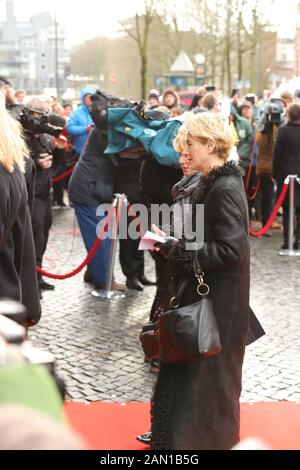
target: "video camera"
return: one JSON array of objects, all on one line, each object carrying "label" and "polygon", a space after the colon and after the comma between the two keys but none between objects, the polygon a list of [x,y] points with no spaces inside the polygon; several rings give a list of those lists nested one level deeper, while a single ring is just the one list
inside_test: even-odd
[{"label": "video camera", "polygon": [[62,131],[67,121],[62,117],[55,113],[46,113],[29,108],[23,105],[18,115],[18,119],[23,128],[28,131],[34,134],[48,134],[54,136],[58,136]]},{"label": "video camera", "polygon": [[90,114],[95,124],[99,130],[103,132],[107,132],[108,128],[108,108],[131,108],[136,104],[126,99],[123,99],[109,93],[105,92],[101,90],[97,90],[95,94],[91,96],[92,103],[89,109]]},{"label": "video camera", "polygon": [[279,98],[273,98],[262,104],[260,114],[257,120],[257,124],[256,126],[258,131],[265,134],[270,134],[274,125],[276,126],[280,126],[282,119],[283,114],[285,110],[284,105],[284,101]]},{"label": "video camera", "polygon": [[106,133],[108,130],[108,110],[111,108],[130,108],[134,110],[136,114],[140,116],[142,119],[151,121],[156,120],[166,120],[170,118],[170,114],[156,109],[146,109],[146,105],[144,101],[136,102],[121,98],[98,89],[95,94],[91,98],[92,103],[89,109],[90,114],[95,124],[100,131]]}]

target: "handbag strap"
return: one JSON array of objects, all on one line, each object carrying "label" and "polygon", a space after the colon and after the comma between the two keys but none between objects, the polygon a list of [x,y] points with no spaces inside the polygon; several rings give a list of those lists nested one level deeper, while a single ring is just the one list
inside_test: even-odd
[{"label": "handbag strap", "polygon": [[198,282],[197,291],[200,296],[204,296],[208,295],[210,290],[209,286],[205,283],[204,282],[204,273],[200,265],[199,260],[197,255],[197,251],[193,251],[193,265],[195,277],[196,277]]},{"label": "handbag strap", "polygon": [[[193,251],[192,258],[193,256],[193,264],[194,274],[197,279],[198,283],[197,290],[198,294],[203,297],[209,294],[210,289],[208,285],[204,281],[204,273],[200,265],[199,260],[197,255],[197,251]],[[183,294],[186,288],[190,281],[190,277],[187,278],[184,278],[180,280],[177,286],[177,290],[174,296],[171,297],[170,302],[170,308],[178,308]]]}]

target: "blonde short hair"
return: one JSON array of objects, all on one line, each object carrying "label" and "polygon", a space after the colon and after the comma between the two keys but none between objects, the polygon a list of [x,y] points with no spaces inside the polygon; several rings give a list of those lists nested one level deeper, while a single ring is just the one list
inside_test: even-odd
[{"label": "blonde short hair", "polygon": [[173,146],[176,151],[181,154],[185,149],[186,148],[187,134],[187,130],[183,127],[185,126],[181,126],[178,130],[175,138],[173,142]]},{"label": "blonde short hair", "polygon": [[186,120],[182,127],[182,132],[186,132],[186,139],[189,135],[193,139],[198,140],[204,144],[209,140],[213,142],[215,146],[215,152],[222,160],[227,160],[234,145],[234,137],[227,118],[219,113],[214,113],[204,112],[206,113],[192,114],[192,113],[188,115]]},{"label": "blonde short hair", "polygon": [[22,127],[9,113],[6,108],[4,94],[0,91],[0,164],[9,172],[13,172],[16,167],[24,172],[25,163],[24,159],[29,156],[29,152],[22,135]]}]

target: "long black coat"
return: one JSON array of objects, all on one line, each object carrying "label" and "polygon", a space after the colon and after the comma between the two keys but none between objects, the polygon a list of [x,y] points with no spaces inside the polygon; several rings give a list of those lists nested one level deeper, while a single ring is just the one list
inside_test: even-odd
[{"label": "long black coat", "polygon": [[[300,176],[300,124],[288,123],[279,129],[274,148],[273,159],[273,175],[278,184],[278,196],[280,193],[286,176],[292,174]],[[300,207],[300,186],[295,182],[295,207]],[[284,206],[288,207],[288,194],[284,202]]]},{"label": "long black coat", "polygon": [[35,254],[28,200],[25,178],[16,168],[11,174],[5,170],[0,163],[0,279],[0,297],[10,298],[22,302],[27,309],[27,326],[31,326],[39,321],[41,313],[35,265]]},{"label": "long black coat", "polygon": [[[184,364],[162,365],[154,392],[152,404],[152,428],[154,448],[202,450],[200,449],[228,449],[238,442],[240,417],[239,410],[239,400],[241,389],[242,367],[249,323],[249,298],[250,270],[247,202],[244,190],[241,170],[235,163],[228,163],[211,171],[206,177],[202,178],[192,197],[194,203],[204,203],[205,225],[205,242],[203,248],[198,251],[199,262],[205,274],[205,280],[210,287],[210,293],[219,330],[223,349],[219,355]],[[184,241],[179,241],[169,254],[175,276],[189,275],[191,280],[182,298],[181,305],[188,305],[200,299],[196,291],[197,283],[193,274],[191,252],[185,251]]]}]

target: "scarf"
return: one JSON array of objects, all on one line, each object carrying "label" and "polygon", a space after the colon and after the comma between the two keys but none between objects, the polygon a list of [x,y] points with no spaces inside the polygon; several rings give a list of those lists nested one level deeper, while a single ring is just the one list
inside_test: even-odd
[{"label": "scarf", "polygon": [[191,195],[199,184],[200,179],[203,175],[201,173],[197,172],[189,176],[185,176],[178,182],[173,186],[172,190],[172,194],[174,202],[178,202],[182,199],[187,197]]}]

